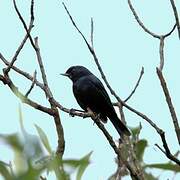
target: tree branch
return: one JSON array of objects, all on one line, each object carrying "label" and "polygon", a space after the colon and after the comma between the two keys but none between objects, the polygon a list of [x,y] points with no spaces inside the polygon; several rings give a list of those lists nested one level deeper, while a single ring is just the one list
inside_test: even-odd
[{"label": "tree branch", "polygon": [[23,103],[27,104],[32,107],[36,109],[46,113],[52,116],[54,113],[51,109],[41,105],[31,100],[22,94],[14,84],[11,80],[8,75],[5,74],[5,76],[1,75],[0,76],[0,81],[2,81],[5,85],[7,84],[11,90]]},{"label": "tree branch", "polygon": [[28,96],[31,92],[35,84],[35,83],[37,72],[35,71],[33,76],[33,80],[31,85],[29,89],[25,95],[27,98]]},{"label": "tree branch", "polygon": [[180,130],[177,117],[176,114],[171,98],[166,82],[160,69],[156,68],[158,77],[159,77],[160,82],[165,96],[167,104],[168,104],[169,111],[170,111],[174,126],[176,134],[179,144],[180,144]]},{"label": "tree branch", "polygon": [[[30,33],[33,27],[34,17],[34,10],[33,12],[34,6],[34,0],[32,0],[31,3],[31,11],[30,9],[31,16],[29,26],[27,30],[28,32],[25,36],[18,48],[15,53],[15,54],[12,59],[10,63],[6,69],[5,72],[6,75],[10,70],[17,59],[18,56],[20,52],[24,46],[25,42],[26,44],[26,40],[27,40],[29,35],[27,34]],[[14,4],[16,8],[17,10],[16,4],[15,4]],[[15,3],[15,1],[13,2]]]},{"label": "tree branch", "polygon": [[170,0],[171,4],[174,14],[176,22],[178,32],[179,40],[180,38],[180,26],[178,14],[176,6],[174,0]]},{"label": "tree branch", "polygon": [[[171,35],[171,33],[175,30],[176,24],[174,25],[171,31],[164,35],[159,35],[152,32],[146,27],[140,19],[135,10],[131,2],[131,0],[128,0],[128,3],[129,7],[133,14],[137,22],[142,29],[147,33],[155,38],[160,39],[161,39],[161,36],[165,36],[163,37],[165,38]],[[172,1],[174,0],[170,0]]]},{"label": "tree branch", "polygon": [[144,67],[142,67],[140,74],[140,75],[136,84],[134,88],[130,94],[124,101],[125,102],[127,102],[132,96],[135,92],[137,88],[138,87],[144,73]]},{"label": "tree branch", "polygon": [[161,35],[159,48],[160,62],[159,68],[162,72],[164,65],[164,39],[166,39],[162,36]]},{"label": "tree branch", "polygon": [[[17,14],[19,18],[22,23],[25,30],[28,36],[32,46],[33,46],[34,49],[36,49],[36,47],[31,36],[26,24],[20,12],[17,7],[16,2],[16,0],[13,0],[14,7]],[[34,14],[33,9],[32,7],[31,10],[31,17],[34,22]],[[34,0],[30,1],[32,2],[31,5],[31,7],[35,6],[34,5]]]}]

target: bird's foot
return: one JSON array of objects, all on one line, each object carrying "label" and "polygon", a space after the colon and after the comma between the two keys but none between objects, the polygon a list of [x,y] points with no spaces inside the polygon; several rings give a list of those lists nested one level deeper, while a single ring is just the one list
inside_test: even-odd
[{"label": "bird's foot", "polygon": [[[100,117],[100,113],[98,114],[94,113],[94,119],[98,121],[99,121]],[[93,126],[95,123],[94,121]]]},{"label": "bird's foot", "polygon": [[71,108],[69,112],[69,116],[74,117],[75,115],[74,116],[75,109]]}]

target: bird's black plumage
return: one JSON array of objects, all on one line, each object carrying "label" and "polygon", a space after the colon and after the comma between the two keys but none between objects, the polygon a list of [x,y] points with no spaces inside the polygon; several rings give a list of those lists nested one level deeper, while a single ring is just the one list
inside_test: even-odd
[{"label": "bird's black plumage", "polygon": [[72,66],[67,70],[65,74],[61,74],[67,76],[72,80],[73,84],[73,92],[76,99],[81,108],[87,111],[87,108],[89,108],[94,112],[99,115],[100,115],[100,119],[104,122],[106,122],[108,117],[109,118],[116,129],[121,136],[122,133],[129,136],[131,133],[121,120],[118,118],[110,99],[103,85],[99,79],[94,75],[86,68],[82,66]]}]

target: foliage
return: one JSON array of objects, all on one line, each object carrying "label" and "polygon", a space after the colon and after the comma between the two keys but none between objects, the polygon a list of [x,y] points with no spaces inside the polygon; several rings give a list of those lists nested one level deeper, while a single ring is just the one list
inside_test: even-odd
[{"label": "foliage", "polygon": [[[13,163],[7,163],[0,160],[0,174],[4,179],[9,180],[22,180],[27,179],[25,180],[47,179],[43,176],[48,176],[50,171],[55,173],[56,179],[69,180],[72,173],[76,173],[76,180],[80,180],[83,174],[90,162],[90,158],[92,151],[80,159],[61,159],[56,153],[52,151],[48,138],[43,130],[37,125],[34,125],[38,133],[39,137],[34,135],[28,134],[24,127],[23,122],[22,112],[19,106],[19,117],[22,134],[21,135],[17,134],[5,135],[0,134],[0,142],[3,142],[11,148],[14,154],[14,158]],[[44,153],[44,148],[48,152]],[[68,171],[69,168],[72,171]]]},{"label": "foliage", "polygon": [[[148,146],[148,144],[147,140],[143,139],[139,139],[139,135],[142,127],[141,128],[141,123],[138,127],[132,128],[131,127],[132,135],[131,141],[133,142],[135,149],[137,159],[138,159],[142,166],[144,170],[144,174],[146,179],[149,180],[156,180],[159,178],[155,177],[154,176],[154,175],[150,173],[147,173],[146,169],[148,168],[152,169],[154,168],[164,170],[162,171],[168,170],[174,172],[175,174],[179,172],[180,172],[180,167],[176,164],[174,164],[170,162],[165,163],[161,163],[145,164],[145,162],[143,160],[145,150]],[[179,153],[177,152],[175,156],[178,156]]]}]

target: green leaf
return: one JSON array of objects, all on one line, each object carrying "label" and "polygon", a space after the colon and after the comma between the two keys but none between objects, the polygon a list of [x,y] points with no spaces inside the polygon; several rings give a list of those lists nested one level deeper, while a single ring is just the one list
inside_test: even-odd
[{"label": "green leaf", "polygon": [[142,128],[141,124],[140,122],[139,126],[131,128],[130,129],[132,133],[132,137],[136,139],[139,135]]},{"label": "green leaf", "polygon": [[6,144],[11,146],[14,151],[16,150],[21,151],[23,150],[23,147],[21,142],[20,141],[19,137],[15,132],[14,134],[6,135],[4,135],[0,134],[0,139],[2,139]]},{"label": "green leaf", "polygon": [[180,166],[175,164],[169,163],[159,163],[155,164],[148,164],[143,167],[146,168],[155,168],[159,169],[172,171],[176,173],[180,172]]},{"label": "green leaf", "polygon": [[78,170],[76,179],[79,180],[81,180],[81,178],[85,171],[90,162],[90,160],[89,160],[92,153],[92,150],[91,152],[86,155],[86,156],[81,159],[81,164]]},{"label": "green leaf", "polygon": [[19,104],[18,111],[19,116],[19,120],[20,126],[22,133],[24,136],[24,138],[27,133],[24,127],[23,120],[23,116],[21,106],[21,104]]},{"label": "green leaf", "polygon": [[46,149],[49,153],[50,155],[52,152],[52,151],[47,137],[43,130],[37,125],[35,124],[36,129],[43,144]]},{"label": "green leaf", "polygon": [[12,178],[12,177],[9,172],[6,166],[7,166],[6,163],[5,163],[1,161],[0,162],[0,174],[7,180],[11,180]]},{"label": "green leaf", "polygon": [[142,139],[138,141],[135,146],[136,150],[136,155],[138,159],[138,160],[142,161],[143,159],[143,157],[145,149],[146,148],[148,144],[147,140],[143,139]]}]

